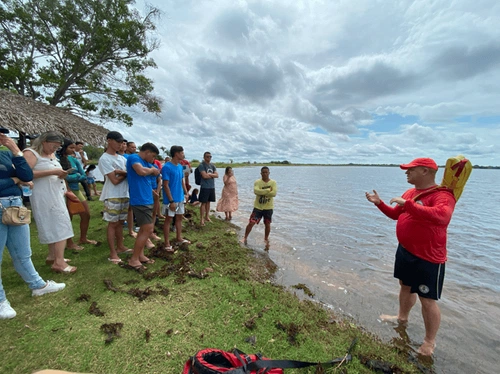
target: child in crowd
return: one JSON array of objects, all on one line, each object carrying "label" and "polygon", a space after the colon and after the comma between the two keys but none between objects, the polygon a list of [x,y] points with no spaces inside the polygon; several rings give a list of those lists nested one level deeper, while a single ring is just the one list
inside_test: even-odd
[{"label": "child in crowd", "polygon": [[197,188],[195,188],[190,196],[189,200],[189,204],[193,206],[197,206],[201,204],[200,203],[198,199],[198,195],[199,191]]},{"label": "child in crowd", "polygon": [[93,189],[95,196],[99,196],[100,194],[97,190],[96,185],[94,171],[96,168],[96,166],[94,165],[89,165],[86,170],[87,179],[87,183],[89,187],[89,189]]}]

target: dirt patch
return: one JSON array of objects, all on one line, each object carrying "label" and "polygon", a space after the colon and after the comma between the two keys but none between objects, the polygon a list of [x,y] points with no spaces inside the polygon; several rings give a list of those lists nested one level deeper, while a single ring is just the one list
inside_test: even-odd
[{"label": "dirt patch", "polygon": [[87,294],[82,294],[75,300],[79,302],[88,301],[90,300],[91,296]]},{"label": "dirt patch", "polygon": [[100,325],[102,326],[100,328],[107,336],[105,340],[105,344],[110,344],[116,338],[121,337],[120,333],[122,328],[123,328],[123,323],[118,322],[120,323],[114,323]]},{"label": "dirt patch", "polygon": [[314,297],[314,294],[305,284],[301,283],[300,283],[296,285],[291,286],[293,287],[293,288],[301,290],[308,296],[312,298]]},{"label": "dirt patch", "polygon": [[89,308],[89,313],[94,315],[100,317],[105,315],[105,313],[100,310],[97,306],[97,302],[93,301],[95,302],[92,302]]},{"label": "dirt patch", "polygon": [[287,338],[290,344],[294,346],[298,346],[299,344],[297,338],[300,331],[300,329],[298,325],[294,323],[285,324],[280,321],[279,320],[276,324],[276,328],[283,331],[287,334]]}]

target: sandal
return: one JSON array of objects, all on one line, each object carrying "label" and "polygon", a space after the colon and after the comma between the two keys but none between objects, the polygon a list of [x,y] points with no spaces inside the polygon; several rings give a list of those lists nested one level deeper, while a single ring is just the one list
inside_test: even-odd
[{"label": "sandal", "polygon": [[68,247],[65,249],[77,251],[81,251],[85,249],[85,248],[81,246],[76,245],[72,247]]},{"label": "sandal", "polygon": [[90,240],[86,239],[88,240],[84,242],[80,242],[78,243],[83,245],[85,244],[89,244],[96,245],[98,242],[95,240]]},{"label": "sandal", "polygon": [[52,272],[53,271],[56,273],[60,273],[69,274],[74,273],[77,271],[77,267],[71,266],[68,265],[66,268],[62,269],[52,268]]},{"label": "sandal", "polygon": [[118,264],[122,262],[122,260],[120,259],[116,259],[108,258],[108,261],[112,262],[114,264]]},{"label": "sandal", "polygon": [[134,270],[140,273],[145,272],[143,271],[147,270],[147,267],[141,264],[142,265],[135,265],[135,266],[128,264],[120,264],[120,266],[121,266],[128,269]]},{"label": "sandal", "polygon": [[124,251],[117,251],[117,254],[129,254],[133,253],[133,249],[127,249]]},{"label": "sandal", "polygon": [[191,242],[189,240],[185,239],[182,240],[182,241],[174,243],[179,246],[186,243],[187,244],[191,244]]},{"label": "sandal", "polygon": [[[55,261],[56,260],[52,260],[46,259],[46,262],[45,260],[46,265],[53,265]],[[67,263],[71,262],[71,259],[68,259],[64,258],[64,261]]]},{"label": "sandal", "polygon": [[168,253],[174,253],[175,251],[172,246],[167,246],[163,248],[165,249],[164,250]]},{"label": "sandal", "polygon": [[153,259],[149,259],[145,261],[141,261],[141,263],[146,264],[154,264],[155,262],[155,260]]}]

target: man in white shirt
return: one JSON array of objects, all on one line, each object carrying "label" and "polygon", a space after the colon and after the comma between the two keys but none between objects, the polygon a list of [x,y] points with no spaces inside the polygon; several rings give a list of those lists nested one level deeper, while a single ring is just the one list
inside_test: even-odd
[{"label": "man in white shirt", "polygon": [[[104,210],[103,219],[108,222],[107,234],[107,238],[110,250],[110,256],[108,260],[116,265],[122,261],[117,254],[133,252],[124,246],[123,229],[124,220],[126,220],[129,207],[129,192],[126,167],[126,159],[118,153],[122,146],[124,140],[122,135],[118,132],[112,131],[107,134],[107,147],[105,153],[99,158],[98,167],[103,176],[105,176],[105,182],[101,193],[100,200],[104,202]],[[115,246],[115,238],[116,240],[116,249]]]}]

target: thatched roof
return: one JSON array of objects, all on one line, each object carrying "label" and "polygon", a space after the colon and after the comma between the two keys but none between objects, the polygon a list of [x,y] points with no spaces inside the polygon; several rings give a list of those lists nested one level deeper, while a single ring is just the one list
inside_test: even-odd
[{"label": "thatched roof", "polygon": [[0,127],[4,127],[12,131],[16,131],[28,135],[40,134],[46,131],[59,131],[66,137],[70,138],[75,141],[81,141],[96,146],[104,146],[108,130],[103,127],[92,123],[72,113],[68,110],[42,103],[23,96],[0,89]]}]

